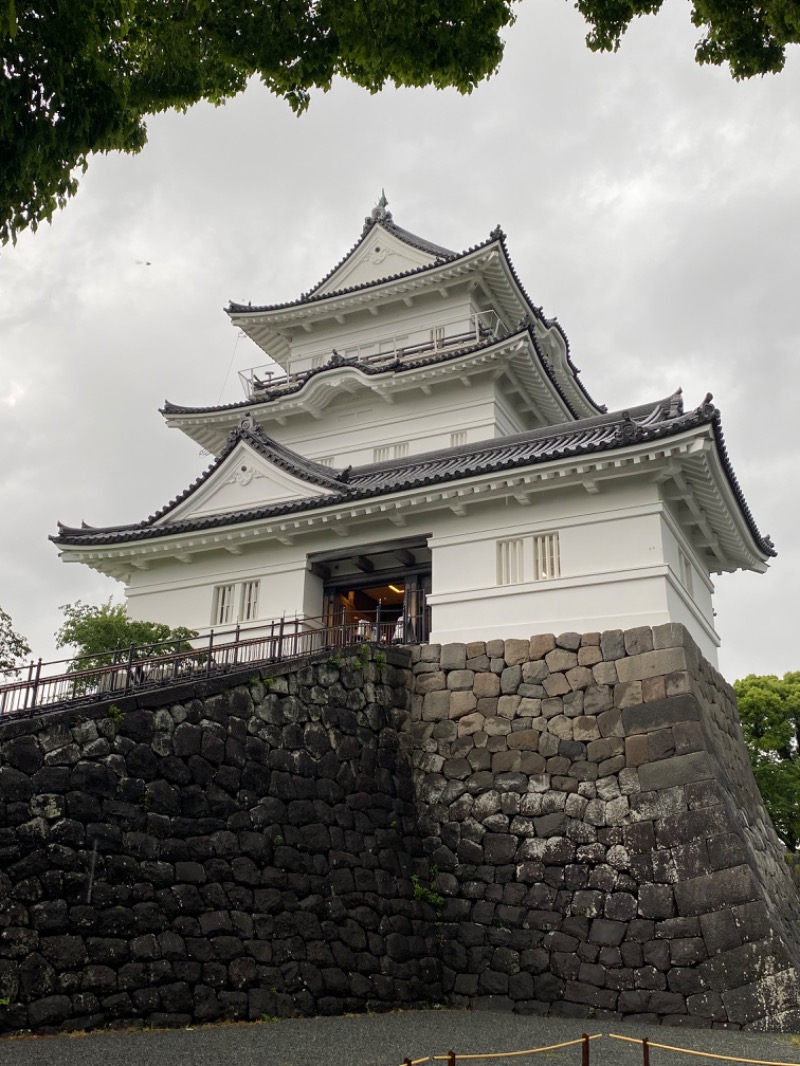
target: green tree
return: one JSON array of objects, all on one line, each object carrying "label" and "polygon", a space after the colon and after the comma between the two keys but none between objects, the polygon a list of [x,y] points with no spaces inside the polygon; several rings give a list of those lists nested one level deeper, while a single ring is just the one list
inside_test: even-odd
[{"label": "green tree", "polygon": [[135,661],[170,652],[191,649],[189,642],[197,633],[184,627],[172,628],[165,624],[130,619],[125,604],[116,604],[110,599],[106,603],[96,606],[84,604],[80,601],[60,607],[66,619],[55,635],[58,647],[72,646],[75,651],[70,670],[89,670],[127,660],[129,656]]},{"label": "green tree", "polygon": [[800,842],[800,672],[789,672],[784,677],[749,675],[734,684],[746,743],[756,779],[767,809],[779,835],[790,850],[796,851]]},{"label": "green tree", "polygon": [[26,640],[13,629],[12,618],[0,607],[0,670],[6,671],[15,669],[21,658],[30,654],[31,650]]},{"label": "green tree", "polygon": [[498,32],[513,21],[511,0],[0,0],[0,244],[13,239],[26,227],[34,229],[77,191],[76,171],[85,170],[91,153],[113,151],[139,152],[146,140],[145,117],[171,108],[184,109],[202,99],[218,104],[242,91],[250,77],[257,75],[270,91],[284,98],[298,114],[308,106],[311,89],[327,90],[337,74],[375,93],[385,85],[453,87],[467,93],[498,67],[504,48]]},{"label": "green tree", "polygon": [[[786,45],[800,43],[800,3],[796,0],[738,0],[734,4],[724,0],[691,0],[691,20],[703,32],[695,48],[696,59],[700,64],[728,65],[733,76],[740,79],[762,74],[779,72],[785,64]],[[622,36],[635,17],[659,12],[664,0],[576,0],[576,6],[592,28],[585,39],[592,50],[616,51],[619,47]]]}]

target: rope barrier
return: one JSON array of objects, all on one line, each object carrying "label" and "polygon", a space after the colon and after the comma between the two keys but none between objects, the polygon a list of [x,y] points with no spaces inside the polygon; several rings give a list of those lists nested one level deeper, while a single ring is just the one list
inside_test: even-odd
[{"label": "rope barrier", "polygon": [[[526,1050],[500,1053],[470,1054],[457,1054],[457,1060],[464,1060],[517,1057],[542,1052],[555,1050],[584,1043],[586,1039],[593,1040],[601,1038],[604,1034],[595,1034],[587,1037],[583,1037],[562,1043]],[[451,1054],[445,1055],[435,1055],[431,1057],[435,1061],[447,1061],[451,1059]],[[781,1064],[781,1066],[791,1066],[791,1064]]]},{"label": "rope barrier", "polygon": [[420,1064],[430,1061],[431,1056],[426,1056],[426,1057],[413,1060],[407,1058],[403,1060],[400,1066],[420,1066]]},{"label": "rope barrier", "polygon": [[633,1038],[611,1033],[607,1035],[611,1038],[633,1043],[642,1044],[646,1043],[648,1047],[662,1049],[694,1056],[731,1062],[751,1064],[751,1066],[797,1066],[797,1064],[784,1062],[777,1062],[769,1060],[756,1060],[731,1056],[691,1050],[653,1042],[649,1039]]}]

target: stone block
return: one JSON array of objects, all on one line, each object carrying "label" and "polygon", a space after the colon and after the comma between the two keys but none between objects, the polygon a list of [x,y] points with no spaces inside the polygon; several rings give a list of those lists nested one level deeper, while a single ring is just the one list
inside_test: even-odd
[{"label": "stone block", "polygon": [[622,658],[626,655],[624,639],[624,635],[622,630],[609,630],[601,633],[600,646],[604,660],[609,661],[617,660]]},{"label": "stone block", "polygon": [[468,642],[466,645],[466,655],[467,659],[473,659],[487,654],[486,649],[486,643],[482,641],[478,641],[474,642]]},{"label": "stone block", "polygon": [[719,910],[728,905],[746,903],[758,898],[759,894],[758,883],[750,867],[744,865],[679,882],[674,886],[675,898],[679,915],[700,915]]},{"label": "stone block", "polygon": [[441,646],[439,658],[440,666],[442,670],[464,670],[466,665],[467,651],[466,643],[449,643]]},{"label": "stone block", "polygon": [[624,632],[623,637],[626,652],[628,656],[633,656],[652,651],[654,647],[652,629],[648,626],[643,626],[630,629]]},{"label": "stone block", "polygon": [[603,738],[612,737],[624,737],[621,714],[617,708],[599,713],[597,717],[597,721],[600,734]]},{"label": "stone block", "polygon": [[[415,675],[414,689],[416,693],[424,695],[428,692],[434,691],[443,690],[447,687],[445,674],[442,671],[435,670],[427,672],[422,671]],[[430,666],[435,664],[430,664],[420,663],[419,666]]]},{"label": "stone block", "polygon": [[[586,689],[584,693],[584,714],[596,714],[613,707],[613,689],[608,684],[597,684]],[[599,667],[594,667],[595,676]]]},{"label": "stone block", "polygon": [[522,678],[522,671],[520,665],[506,667],[500,676],[501,692],[505,694],[511,694],[516,693]]},{"label": "stone block", "polygon": [[680,722],[699,720],[700,714],[697,701],[692,695],[683,695],[623,709],[623,722],[626,735],[651,732],[670,727]]},{"label": "stone block", "polygon": [[692,693],[693,689],[691,672],[684,670],[679,670],[665,676],[665,689],[667,697]]},{"label": "stone block", "polygon": [[651,762],[673,757],[676,754],[674,737],[672,728],[666,728],[648,734],[648,748]]},{"label": "stone block", "polygon": [[581,716],[573,719],[573,736],[576,741],[587,742],[600,738],[600,731],[597,717],[593,716]]},{"label": "stone block", "polygon": [[639,888],[637,912],[640,917],[650,919],[664,919],[671,918],[675,912],[674,900],[672,887],[668,885],[652,884],[642,884]]},{"label": "stone block", "polygon": [[674,648],[655,651],[651,651],[617,660],[617,671],[620,681],[634,681],[661,675],[671,674],[676,671],[685,671],[687,667],[686,654],[684,648]]},{"label": "stone block", "polygon": [[700,779],[713,777],[713,769],[708,753],[703,751],[664,759],[656,763],[649,763],[639,768],[639,779],[643,791],[657,791]]},{"label": "stone block", "polygon": [[450,692],[446,690],[441,691],[435,691],[426,693],[423,699],[422,712],[422,718],[426,721],[436,721],[449,718],[450,702]]},{"label": "stone block", "polygon": [[521,700],[518,695],[503,695],[498,698],[497,707],[497,714],[501,717],[512,719],[516,716]]},{"label": "stone block", "polygon": [[505,651],[504,656],[506,663],[509,667],[519,665],[527,661],[530,656],[530,641],[510,638],[505,640]]},{"label": "stone block", "polygon": [[666,698],[666,691],[665,678],[661,676],[650,678],[646,678],[641,681],[642,691],[642,702],[648,702]]},{"label": "stone block", "polygon": [[660,650],[669,648],[684,647],[690,640],[687,632],[681,623],[667,623],[652,627],[653,644],[654,650]]},{"label": "stone block", "polygon": [[494,753],[491,757],[491,769],[493,773],[498,773],[510,771],[515,772],[521,770],[521,754],[517,751],[507,750]]},{"label": "stone block", "polygon": [[641,766],[649,761],[649,752],[648,739],[647,735],[641,734],[635,736],[627,737],[625,741],[625,746],[626,766],[635,768]]},{"label": "stone block", "polygon": [[600,685],[614,685],[619,681],[615,662],[609,662],[601,661],[592,667],[593,674],[596,682]]},{"label": "stone block", "polygon": [[525,684],[539,684],[548,676],[549,672],[546,662],[542,660],[537,660],[524,663],[522,666],[522,679]]},{"label": "stone block", "polygon": [[566,679],[570,687],[574,691],[583,690],[594,684],[594,676],[592,670],[585,666],[578,665],[566,671]]},{"label": "stone block", "polygon": [[452,719],[458,719],[475,711],[477,706],[477,699],[472,691],[465,691],[455,691],[450,694],[449,712]]},{"label": "stone block", "polygon": [[577,652],[558,647],[544,655],[547,666],[551,673],[562,672],[578,666]]},{"label": "stone block", "polygon": [[473,691],[476,697],[480,698],[485,697],[495,697],[500,695],[500,679],[497,675],[487,672],[475,673],[473,685]]},{"label": "stone block", "polygon": [[543,659],[550,652],[555,649],[556,645],[555,635],[551,634],[539,634],[531,637],[529,643],[529,656],[531,660]]},{"label": "stone block", "polygon": [[528,751],[538,751],[540,732],[535,730],[521,730],[512,732],[508,738],[508,743],[509,749],[514,749]]},{"label": "stone block", "polygon": [[584,667],[592,667],[602,661],[602,653],[599,646],[582,646],[578,651],[578,665]]},{"label": "stone block", "polygon": [[548,697],[554,697],[563,695],[572,691],[564,673],[552,673],[543,681],[543,687]]},{"label": "stone block", "polygon": [[642,697],[642,689],[640,680],[631,682],[620,682],[615,686],[614,695],[614,703],[617,708],[622,709],[639,705],[643,702]]},{"label": "stone block", "polygon": [[508,719],[501,717],[491,717],[485,719],[483,730],[491,737],[501,735],[508,735],[511,731],[511,724]]},{"label": "stone block", "polygon": [[695,721],[676,723],[672,730],[676,754],[684,754],[701,750],[706,747],[706,743],[701,724]]},{"label": "stone block", "polygon": [[447,688],[452,691],[467,690],[471,690],[475,679],[475,675],[473,671],[464,669],[455,669],[448,672],[447,677]]}]

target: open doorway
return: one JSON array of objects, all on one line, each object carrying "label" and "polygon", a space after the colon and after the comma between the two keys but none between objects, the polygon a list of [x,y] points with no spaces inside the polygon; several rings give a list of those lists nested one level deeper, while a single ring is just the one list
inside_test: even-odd
[{"label": "open doorway", "polygon": [[424,540],[416,540],[363,546],[346,553],[327,554],[310,558],[310,567],[323,579],[324,601],[323,612],[327,626],[341,628],[343,640],[378,640],[382,643],[418,643],[427,641],[430,625],[427,598],[431,590],[431,563],[430,550]]}]

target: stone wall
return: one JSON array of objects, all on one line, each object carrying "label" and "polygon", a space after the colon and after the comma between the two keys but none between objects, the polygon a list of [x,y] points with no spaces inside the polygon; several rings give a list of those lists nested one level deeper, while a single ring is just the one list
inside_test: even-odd
[{"label": "stone wall", "polygon": [[682,626],[668,625],[653,628],[414,648],[414,754],[421,822],[444,902],[443,989],[451,1004],[581,1016],[588,1012],[650,1023],[796,1028],[798,1024],[798,894],[750,771],[731,688],[705,661]]},{"label": "stone wall", "polygon": [[388,651],[378,665],[367,656],[247,673],[222,685],[186,689],[178,702],[159,708],[169,694],[157,693],[108,705],[0,726],[0,1000],[2,1029],[75,1029],[111,1025],[180,1025],[218,1019],[357,1011],[431,1002],[440,998],[431,907],[417,898],[428,874],[416,823],[411,771],[397,738],[408,717],[408,654]]},{"label": "stone wall", "polygon": [[682,626],[378,651],[264,669],[25,721],[0,723],[0,1028],[46,1031],[114,1025],[179,1025],[219,1019],[325,1013],[433,1004],[693,1025],[798,1029],[798,894],[750,773],[731,689],[702,658]]}]

